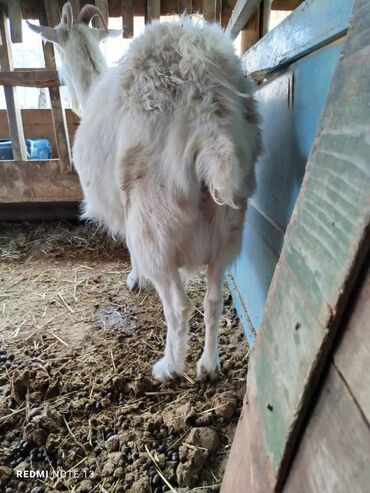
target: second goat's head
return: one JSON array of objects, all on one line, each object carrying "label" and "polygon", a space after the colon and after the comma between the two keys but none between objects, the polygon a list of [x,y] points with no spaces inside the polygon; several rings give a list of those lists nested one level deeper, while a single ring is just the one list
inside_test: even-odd
[{"label": "second goat's head", "polygon": [[[100,9],[93,5],[85,5],[75,20],[73,18],[73,11],[70,3],[66,2],[63,7],[60,23],[54,27],[34,25],[28,21],[29,27],[35,32],[40,34],[45,41],[51,42],[57,47],[61,61],[60,71],[62,79],[67,85],[71,95],[73,109],[79,113],[78,105],[83,107],[91,87],[95,80],[107,67],[106,63],[99,47],[99,42],[110,35],[117,36],[123,31],[117,30],[109,30]],[[91,20],[96,16],[100,18],[104,28],[94,28],[89,26]]]}]

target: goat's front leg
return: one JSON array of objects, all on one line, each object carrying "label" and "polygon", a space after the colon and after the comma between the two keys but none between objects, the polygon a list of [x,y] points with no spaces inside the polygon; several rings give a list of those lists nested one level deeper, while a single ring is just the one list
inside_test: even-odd
[{"label": "goat's front leg", "polygon": [[189,319],[193,309],[192,304],[185,291],[177,268],[169,277],[168,275],[154,281],[155,286],[161,299],[167,324],[167,334],[165,350],[165,355],[153,366],[153,377],[162,381],[177,375],[182,375],[184,371],[187,348],[188,329]]},{"label": "goat's front leg", "polygon": [[223,303],[222,288],[224,272],[223,264],[216,260],[208,264],[207,273],[207,289],[204,301],[205,337],[205,343],[203,353],[197,364],[197,375],[199,379],[203,379],[209,376],[213,376],[215,372],[219,369],[218,340],[218,333],[219,321],[223,308]]}]

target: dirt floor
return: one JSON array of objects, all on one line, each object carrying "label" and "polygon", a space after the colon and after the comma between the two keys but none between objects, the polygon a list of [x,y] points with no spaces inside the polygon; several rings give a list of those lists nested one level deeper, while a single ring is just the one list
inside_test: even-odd
[{"label": "dirt floor", "polygon": [[199,275],[188,284],[187,290],[196,308],[191,321],[190,348],[185,378],[161,384],[151,378],[151,366],[163,353],[166,330],[160,303],[154,290],[149,285],[141,292],[129,292],[124,281],[130,268],[127,255],[120,244],[109,239],[94,227],[61,222],[41,225],[0,225],[0,491],[8,493],[23,492],[42,493],[63,491],[117,493],[127,491],[137,493],[173,491],[218,491],[244,394],[248,352],[246,342],[225,286],[225,307],[220,330],[220,349],[222,372],[214,382],[197,382],[194,369],[203,344],[202,300],[205,286],[204,276]]}]

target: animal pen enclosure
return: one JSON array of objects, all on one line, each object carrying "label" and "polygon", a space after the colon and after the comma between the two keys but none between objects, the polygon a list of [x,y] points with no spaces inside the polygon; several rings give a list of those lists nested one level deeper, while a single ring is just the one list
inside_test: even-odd
[{"label": "animal pen enclosure", "polygon": [[[94,1],[106,18],[120,17],[126,38],[134,37],[134,17],[153,19],[184,12],[197,13],[224,26],[234,39],[239,35],[243,67],[257,82],[256,98],[262,115],[265,150],[257,170],[258,190],[249,203],[241,254],[226,275],[230,292],[225,288],[226,307],[220,328],[222,373],[214,383],[198,383],[190,373],[179,386],[156,383],[150,377],[150,364],[162,348],[160,307],[153,291],[132,294],[122,285],[130,260],[122,255],[119,247],[91,228],[64,223],[37,226],[6,225],[1,237],[3,257],[1,273],[2,345],[0,359],[6,370],[0,377],[1,396],[0,429],[4,439],[0,454],[0,487],[9,491],[74,491],[144,492],[221,490],[225,493],[268,493],[365,492],[369,484],[369,380],[365,370],[370,354],[368,250],[369,246],[370,189],[369,144],[369,40],[370,10],[367,0],[237,0]],[[4,1],[0,2],[1,60],[0,84],[4,85],[7,111],[0,111],[0,137],[12,139],[14,160],[0,161],[0,221],[74,217],[83,194],[71,161],[71,143],[80,119],[63,105],[52,44],[44,44],[45,69],[13,69],[12,44],[22,41],[22,19],[38,20],[44,25],[57,25],[64,1]],[[50,95],[50,109],[21,109],[16,98],[16,86],[46,87]],[[201,300],[205,281],[200,275],[188,286],[197,310],[191,321],[191,361],[200,350]],[[28,160],[24,140],[45,136],[52,144],[53,154],[50,160]],[[50,470],[48,478],[16,478],[16,471]],[[270,14],[294,11],[273,30],[269,30]],[[244,399],[248,352],[232,301],[252,350]],[[51,477],[58,470],[77,472],[78,477]],[[71,1],[76,16],[86,2]],[[231,452],[230,447],[241,406],[242,410]],[[133,332],[140,329],[140,341]]]}]

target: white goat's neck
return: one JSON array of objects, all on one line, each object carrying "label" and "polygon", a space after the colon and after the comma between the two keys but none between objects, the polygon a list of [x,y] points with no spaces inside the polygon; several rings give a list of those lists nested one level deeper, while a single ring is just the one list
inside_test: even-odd
[{"label": "white goat's neck", "polygon": [[71,95],[72,101],[72,107],[76,108],[76,105],[83,112],[92,89],[99,78],[108,68],[98,43],[84,26],[79,26],[69,40],[62,52],[62,66],[61,68],[62,76],[66,83]]}]

